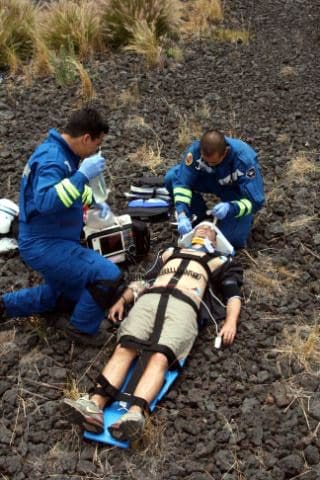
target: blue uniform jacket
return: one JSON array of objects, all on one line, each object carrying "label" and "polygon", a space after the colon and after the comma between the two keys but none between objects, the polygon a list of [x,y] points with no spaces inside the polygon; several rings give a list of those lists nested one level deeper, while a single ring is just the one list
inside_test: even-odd
[{"label": "blue uniform jacket", "polygon": [[183,211],[190,216],[190,208],[193,191],[216,194],[223,202],[231,202],[231,207],[227,217],[241,217],[258,211],[264,205],[264,195],[262,179],[256,153],[250,146],[241,140],[225,137],[229,150],[223,162],[215,167],[211,167],[201,158],[200,141],[196,141],[190,145],[184,154],[180,163],[173,177],[173,188],[174,202],[178,213]]},{"label": "blue uniform jacket", "polygon": [[87,178],[78,169],[80,158],[74,154],[66,142],[56,130],[52,129],[43,143],[39,145],[28,161],[24,169],[20,193],[19,240],[20,248],[26,242],[28,243],[36,239],[51,239],[55,238],[79,241],[83,223],[83,204],[90,204],[92,200],[92,192],[89,186]]}]

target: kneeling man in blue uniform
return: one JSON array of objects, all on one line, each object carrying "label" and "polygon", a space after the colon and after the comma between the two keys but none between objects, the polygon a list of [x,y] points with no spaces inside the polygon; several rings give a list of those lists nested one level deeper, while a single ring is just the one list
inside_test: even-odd
[{"label": "kneeling man in blue uniform", "polygon": [[256,152],[247,144],[240,140],[224,136],[220,131],[210,130],[203,134],[202,138],[189,146],[183,156],[180,164],[173,167],[167,172],[165,179],[166,186],[173,196],[174,203],[178,217],[178,231],[182,236],[192,230],[191,220],[192,214],[196,214],[199,222],[206,217],[207,207],[201,193],[212,193],[219,197],[221,201],[212,208],[212,214],[219,220],[218,227],[232,245],[236,248],[244,247],[250,232],[254,213],[261,209],[264,203],[263,183]]},{"label": "kneeling man in blue uniform", "polygon": [[[83,224],[83,206],[94,203],[92,191],[88,184],[90,179],[103,172],[106,160],[99,154],[94,155],[108,130],[108,125],[96,109],[84,108],[78,111],[73,112],[62,134],[52,128],[43,143],[37,147],[25,166],[21,184],[19,226],[19,249],[22,259],[32,268],[42,274],[45,282],[35,287],[5,294],[0,297],[0,319],[26,316],[54,311],[62,304],[67,304],[71,315],[70,321],[65,330],[70,337],[81,342],[100,344],[102,338],[98,331],[106,311],[121,281],[121,273],[117,266],[94,251],[81,246],[80,240]],[[96,208],[100,209],[103,216],[107,213],[109,206],[105,203],[95,203]]]}]

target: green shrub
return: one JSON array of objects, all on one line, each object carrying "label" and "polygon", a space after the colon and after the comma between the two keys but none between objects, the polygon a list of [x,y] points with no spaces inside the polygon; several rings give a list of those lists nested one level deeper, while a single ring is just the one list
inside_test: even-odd
[{"label": "green shrub", "polygon": [[89,0],[59,0],[47,6],[42,13],[41,24],[41,34],[49,49],[59,52],[62,46],[67,51],[71,45],[76,55],[78,55],[83,58],[97,51],[101,50],[102,44],[101,38],[100,17],[97,10],[96,2]]},{"label": "green shrub", "polygon": [[31,58],[33,53],[36,41],[36,8],[31,4],[30,0],[0,0],[0,67],[15,70],[21,62]]},{"label": "green shrub", "polygon": [[101,6],[104,35],[107,43],[114,47],[119,47],[127,45],[131,42],[137,29],[136,25],[144,21],[153,32],[158,39],[164,36],[172,36],[177,35],[180,18],[180,3],[176,0],[102,0]]}]

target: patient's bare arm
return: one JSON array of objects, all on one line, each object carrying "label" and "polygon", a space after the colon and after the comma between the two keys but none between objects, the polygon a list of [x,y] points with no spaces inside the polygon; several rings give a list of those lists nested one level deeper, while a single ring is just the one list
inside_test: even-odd
[{"label": "patient's bare arm", "polygon": [[115,304],[109,309],[108,318],[110,320],[115,323],[123,320],[124,308],[126,304],[128,304],[133,303],[134,299],[134,291],[132,288],[128,287],[127,288]]},{"label": "patient's bare arm", "polygon": [[238,321],[240,313],[241,305],[241,301],[239,297],[235,296],[230,298],[227,303],[226,310],[226,318],[224,322],[223,326],[219,333],[220,336],[222,336],[224,344],[229,345],[233,342],[236,335]]}]

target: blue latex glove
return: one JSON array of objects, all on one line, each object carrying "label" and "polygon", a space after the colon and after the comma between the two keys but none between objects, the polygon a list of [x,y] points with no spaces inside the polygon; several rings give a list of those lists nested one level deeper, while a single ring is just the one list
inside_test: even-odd
[{"label": "blue latex glove", "polygon": [[106,159],[100,155],[102,154],[97,153],[97,154],[91,156],[84,159],[81,164],[78,170],[82,173],[90,180],[90,179],[95,177],[101,173],[102,173],[105,167]]},{"label": "blue latex glove", "polygon": [[183,215],[179,215],[178,218],[178,224],[177,228],[180,235],[182,236],[188,233],[192,230],[192,225],[190,220],[187,216]]},{"label": "blue latex glove", "polygon": [[212,215],[216,217],[216,218],[220,220],[224,219],[227,215],[230,209],[230,204],[227,202],[221,202],[217,204],[212,208]]},{"label": "blue latex glove", "polygon": [[111,209],[110,209],[109,205],[105,202],[100,202],[102,203],[94,203],[92,206],[100,211],[99,216],[101,218],[105,218]]}]

